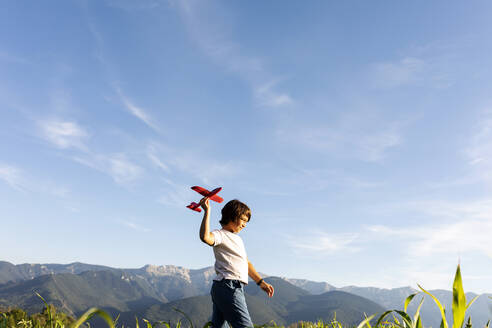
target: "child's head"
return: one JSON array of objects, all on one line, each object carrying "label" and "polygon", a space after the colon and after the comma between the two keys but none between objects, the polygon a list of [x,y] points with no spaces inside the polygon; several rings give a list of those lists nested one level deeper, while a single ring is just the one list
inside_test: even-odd
[{"label": "child's head", "polygon": [[236,199],[235,199],[228,202],[221,210],[222,216],[221,220],[219,221],[222,226],[226,225],[230,222],[237,222],[244,215],[246,216],[249,222],[251,215],[251,211],[247,205],[243,203]]}]

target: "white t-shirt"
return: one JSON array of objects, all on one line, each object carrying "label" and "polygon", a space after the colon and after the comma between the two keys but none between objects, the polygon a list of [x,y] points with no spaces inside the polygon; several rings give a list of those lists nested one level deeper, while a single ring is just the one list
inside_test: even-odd
[{"label": "white t-shirt", "polygon": [[214,254],[216,259],[215,266],[215,270],[217,275],[214,280],[219,281],[223,279],[227,279],[238,280],[246,284],[248,283],[248,261],[246,251],[242,239],[236,234],[223,229],[212,231],[215,241],[213,247]]}]

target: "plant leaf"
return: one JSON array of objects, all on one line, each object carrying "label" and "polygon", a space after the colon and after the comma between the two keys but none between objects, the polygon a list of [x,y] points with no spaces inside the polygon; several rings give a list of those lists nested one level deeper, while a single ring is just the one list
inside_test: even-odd
[{"label": "plant leaf", "polygon": [[445,315],[445,309],[436,297],[419,285],[418,286],[423,292],[432,297],[439,309],[441,314],[442,320],[441,324],[443,328],[448,328],[448,324]]},{"label": "plant leaf", "polygon": [[393,312],[393,310],[389,310],[385,312],[378,318],[376,325],[375,326],[375,327],[379,327],[381,322],[386,316],[392,312]]},{"label": "plant leaf", "polygon": [[404,311],[407,312],[407,308],[409,304],[412,300],[418,293],[415,293],[410,295],[405,299],[404,306]]},{"label": "plant leaf", "polygon": [[191,328],[194,328],[194,326],[190,318],[187,314],[180,310],[176,308],[173,308],[173,310],[180,313],[184,315],[187,320],[189,321],[190,325]]},{"label": "plant leaf", "polygon": [[460,269],[460,265],[458,264],[453,285],[453,300],[452,304],[453,318],[453,328],[461,328],[463,324],[465,318],[466,304],[466,297],[463,289]]},{"label": "plant leaf", "polygon": [[404,327],[408,327],[408,328],[412,327],[412,321],[410,317],[407,313],[403,311],[395,310],[395,312],[399,314],[402,318],[403,319]]},{"label": "plant leaf", "polygon": [[365,318],[357,327],[358,328],[363,328],[365,324],[366,325],[367,325],[372,328],[369,323],[371,319],[375,317],[375,314],[374,314],[370,316]]},{"label": "plant leaf", "polygon": [[467,310],[476,300],[480,295],[475,296],[467,305],[466,308]]},{"label": "plant leaf", "polygon": [[413,328],[416,328],[418,324],[420,321],[420,312],[422,305],[424,301],[424,297],[423,296],[420,302],[416,312],[414,316],[413,324]]},{"label": "plant leaf", "polygon": [[110,328],[114,328],[114,323],[110,315],[104,311],[97,308],[92,308],[88,310],[87,310],[80,318],[69,327],[72,328],[77,328],[82,325],[85,321],[89,320],[92,316],[97,315],[101,317],[107,323]]}]

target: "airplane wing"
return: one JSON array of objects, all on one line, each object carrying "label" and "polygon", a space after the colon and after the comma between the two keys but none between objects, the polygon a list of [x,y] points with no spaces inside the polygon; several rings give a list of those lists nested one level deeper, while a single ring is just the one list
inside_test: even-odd
[{"label": "airplane wing", "polygon": [[219,197],[221,196],[215,195],[211,197],[210,198],[210,199],[216,202],[221,203],[223,200],[223,198]]},{"label": "airplane wing", "polygon": [[194,186],[190,188],[199,193],[203,196],[208,197],[212,200],[216,202],[221,203],[223,200],[224,199],[217,195],[215,195],[223,189],[220,187],[215,189],[211,191],[208,191],[208,190],[198,186]]},{"label": "airplane wing", "polygon": [[207,190],[201,187],[197,186],[193,186],[192,188],[191,186],[191,189],[199,193],[203,196],[207,197],[208,196],[210,192]]}]

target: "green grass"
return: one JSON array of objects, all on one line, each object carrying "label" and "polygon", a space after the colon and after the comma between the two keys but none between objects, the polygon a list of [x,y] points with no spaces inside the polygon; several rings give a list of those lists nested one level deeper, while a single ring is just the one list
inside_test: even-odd
[{"label": "green grass", "polygon": [[[467,302],[463,288],[460,265],[458,265],[453,283],[452,322],[448,323],[445,315],[447,310],[436,297],[419,285],[421,292],[410,295],[404,301],[403,310],[392,309],[380,314],[373,314],[367,317],[356,327],[345,327],[336,320],[336,314],[330,322],[324,322],[320,320],[316,322],[300,322],[290,325],[289,328],[423,328],[420,312],[424,300],[424,296],[428,294],[438,307],[441,315],[440,328],[473,328],[472,321],[469,316],[465,325],[466,312],[478,296]],[[91,308],[77,319],[71,318],[61,313],[56,313],[56,309],[47,303],[42,296],[36,293],[45,304],[45,310],[40,314],[29,316],[21,310],[11,310],[7,312],[0,313],[0,328],[72,328],[85,327],[90,328],[89,320],[97,315],[111,328],[126,328],[118,325],[118,316],[115,320],[106,312],[97,308]],[[169,322],[161,321],[152,323],[142,317],[146,328],[156,328],[160,327],[169,328],[195,328],[190,318],[179,309],[174,309],[183,315],[186,325],[185,327],[182,321],[178,321],[174,327]],[[408,305],[419,295],[423,295],[414,314],[408,313]],[[255,328],[282,328],[272,321],[263,325],[255,325]],[[139,319],[135,318],[135,328],[140,328]],[[209,328],[212,324],[208,322],[203,328]],[[490,328],[490,320],[483,327]]]}]

